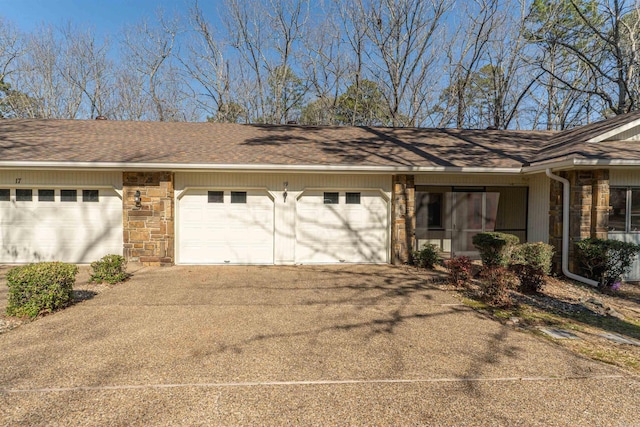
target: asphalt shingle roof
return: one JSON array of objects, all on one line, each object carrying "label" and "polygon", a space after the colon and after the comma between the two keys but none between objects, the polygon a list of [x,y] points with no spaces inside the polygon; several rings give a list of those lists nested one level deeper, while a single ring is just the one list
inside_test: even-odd
[{"label": "asphalt shingle roof", "polygon": [[548,132],[483,130],[348,127],[307,127],[292,125],[252,125],[205,123],[138,122],[99,120],[52,120],[6,119],[0,121],[0,161],[110,162],[224,165],[322,165],[457,167],[494,167],[517,168],[531,159],[552,134]]},{"label": "asphalt shingle roof", "polygon": [[280,165],[389,167],[518,168],[523,166],[575,159],[617,159],[640,160],[640,142],[626,141],[586,142],[597,136],[640,118],[639,111],[562,132],[401,128],[276,125],[250,125],[215,123],[147,122],[96,120],[56,120],[8,119],[0,120],[0,161],[70,162],[97,163],[157,163],[181,165],[202,165],[214,167],[218,165],[276,166]]},{"label": "asphalt shingle roof", "polygon": [[617,159],[640,160],[640,141],[618,141],[586,142],[593,138],[615,129],[627,123],[640,119],[640,111],[636,111],[568,130],[555,134],[533,159],[532,163],[537,163],[575,159]]}]

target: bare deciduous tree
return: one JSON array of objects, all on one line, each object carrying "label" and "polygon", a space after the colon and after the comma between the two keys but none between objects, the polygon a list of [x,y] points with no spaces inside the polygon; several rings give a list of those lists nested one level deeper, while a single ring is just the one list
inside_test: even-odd
[{"label": "bare deciduous tree", "polygon": [[189,19],[192,35],[185,44],[188,51],[186,57],[179,59],[192,82],[188,84],[192,91],[194,99],[202,110],[210,117],[216,121],[226,122],[239,120],[237,108],[232,108],[233,105],[238,105],[233,99],[231,83],[230,60],[225,57],[223,38],[216,34],[215,30],[207,20],[196,2],[190,12]]},{"label": "bare deciduous tree", "polygon": [[178,74],[174,64],[174,49],[179,29],[177,19],[167,19],[159,12],[158,26],[153,26],[145,20],[135,26],[125,29],[122,41],[123,64],[133,70],[145,80],[144,89],[149,98],[149,104],[154,108],[147,118],[161,121],[184,120],[184,116],[179,112],[182,106],[180,91],[175,87],[181,83],[176,77]]},{"label": "bare deciduous tree", "polygon": [[460,23],[466,24],[457,26],[451,43],[446,50],[449,74],[449,85],[444,91],[443,95],[442,117],[440,121],[441,126],[445,126],[453,119],[457,128],[463,128],[468,126],[468,109],[466,104],[471,78],[477,71],[482,60],[486,58],[488,43],[496,25],[497,12],[499,5],[499,0],[475,0],[464,5],[463,10],[458,18]]},{"label": "bare deciduous tree", "polygon": [[418,95],[425,92],[420,91],[432,75],[435,59],[434,50],[437,41],[436,36],[442,19],[450,5],[448,0],[357,0],[358,18],[367,21],[367,35],[371,45],[367,51],[371,71],[376,80],[385,87],[384,91],[392,121],[393,126],[413,126],[423,101]]}]

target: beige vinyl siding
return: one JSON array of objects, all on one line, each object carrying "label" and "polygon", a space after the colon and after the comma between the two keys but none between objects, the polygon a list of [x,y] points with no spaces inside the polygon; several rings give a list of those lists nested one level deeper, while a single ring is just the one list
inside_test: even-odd
[{"label": "beige vinyl siding", "polygon": [[490,186],[513,185],[527,185],[527,178],[519,175],[511,176],[488,175],[470,174],[433,174],[415,175],[415,185],[449,185],[472,186]]},{"label": "beige vinyl siding", "polygon": [[636,186],[640,187],[640,170],[636,168],[632,169],[611,169],[609,173],[609,182],[610,186]]},{"label": "beige vinyl siding", "polygon": [[277,173],[209,173],[187,172],[176,172],[175,177],[175,187],[177,191],[186,187],[197,186],[244,187],[263,187],[273,191],[282,191],[284,182],[289,182],[288,191],[301,191],[307,188],[313,188],[334,187],[383,189],[381,190],[391,192],[391,175],[379,175],[315,174]]},{"label": "beige vinyl siding", "polygon": [[[220,173],[176,172],[175,177],[176,198],[179,198],[182,191],[188,188],[229,189],[239,189],[246,188],[265,189],[273,195],[275,212],[274,221],[274,263],[279,264],[291,264],[295,262],[296,235],[296,202],[303,191],[313,189],[344,190],[381,190],[389,201],[391,197],[391,191],[392,179],[391,175],[341,174],[301,174],[279,173]],[[284,185],[286,181],[287,185],[287,196],[284,200]],[[176,224],[180,223],[178,208],[176,214]],[[390,216],[390,208],[385,215]],[[181,239],[178,234],[175,239]]]},{"label": "beige vinyl siding", "polygon": [[640,141],[640,126],[636,126],[616,135],[604,141]]},{"label": "beige vinyl siding", "polygon": [[529,176],[529,194],[528,233],[528,242],[541,242],[548,243],[549,237],[549,220],[550,198],[550,179],[543,173]]},{"label": "beige vinyl siding", "polygon": [[52,186],[77,188],[89,186],[111,186],[117,189],[122,189],[122,172],[114,171],[81,171],[77,172],[59,171],[44,171],[8,170],[2,170],[0,173],[0,185],[18,187],[43,188]]}]

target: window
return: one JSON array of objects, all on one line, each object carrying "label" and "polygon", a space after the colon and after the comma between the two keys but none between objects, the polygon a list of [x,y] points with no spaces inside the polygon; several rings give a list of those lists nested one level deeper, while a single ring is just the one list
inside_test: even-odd
[{"label": "window", "polygon": [[640,232],[640,188],[610,187],[609,208],[609,231],[621,233]]},{"label": "window", "polygon": [[442,193],[428,193],[427,212],[427,226],[432,229],[436,228],[440,229],[443,228],[442,217],[443,198],[444,194]]},{"label": "window", "polygon": [[444,220],[445,200],[445,191],[450,189],[443,190],[434,187],[428,188],[422,188],[416,191],[415,201],[416,211],[416,227],[426,230],[441,230],[445,228]]},{"label": "window", "polygon": [[234,204],[243,204],[247,203],[247,193],[245,192],[236,192],[232,191],[231,194],[231,203]]},{"label": "window", "polygon": [[630,231],[640,231],[640,189],[630,189],[631,196],[630,207]]},{"label": "window", "polygon": [[0,201],[10,201],[10,190],[8,189],[0,189]]},{"label": "window", "polygon": [[224,201],[224,192],[222,191],[208,191],[208,203],[223,203]]},{"label": "window", "polygon": [[339,202],[339,193],[337,192],[324,192],[324,204],[338,204]]},{"label": "window", "polygon": [[54,190],[50,189],[41,189],[39,190],[38,191],[38,201],[41,202],[52,202],[55,200],[54,195]]},{"label": "window", "polygon": [[30,189],[16,189],[16,201],[32,201],[32,190]]},{"label": "window", "polygon": [[610,188],[609,211],[609,231],[622,232],[626,231],[627,199],[627,188]]},{"label": "window", "polygon": [[361,202],[361,193],[357,192],[347,192],[346,195],[346,204],[360,204]]},{"label": "window", "polygon": [[82,193],[83,202],[99,202],[99,190],[83,190]]},{"label": "window", "polygon": [[77,190],[61,190],[61,201],[64,202],[76,202],[77,200]]}]

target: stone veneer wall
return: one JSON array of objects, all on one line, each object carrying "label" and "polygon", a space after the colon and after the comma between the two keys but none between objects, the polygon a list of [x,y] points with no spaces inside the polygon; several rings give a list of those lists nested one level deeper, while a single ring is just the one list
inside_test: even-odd
[{"label": "stone veneer wall", "polygon": [[[128,261],[139,262],[145,265],[173,265],[174,259],[174,174],[170,172],[123,172],[124,225],[124,256]],[[135,207],[134,195],[138,189],[141,194],[141,207]]]},{"label": "stone veneer wall", "polygon": [[[570,184],[570,191],[569,234],[571,243],[586,238],[608,238],[609,183],[609,170],[578,170],[572,171],[560,172],[559,175],[569,180]],[[556,248],[556,254],[554,258],[554,268],[556,272],[561,272],[562,222],[562,184],[554,180],[551,184],[550,199],[550,219],[549,242]],[[569,270],[578,274],[578,268],[574,245],[569,244]]]},{"label": "stone veneer wall", "polygon": [[415,180],[413,175],[394,175],[392,186],[392,216],[391,220],[392,224],[391,242],[392,248],[392,264],[403,264],[411,262],[411,254],[415,246]]}]

